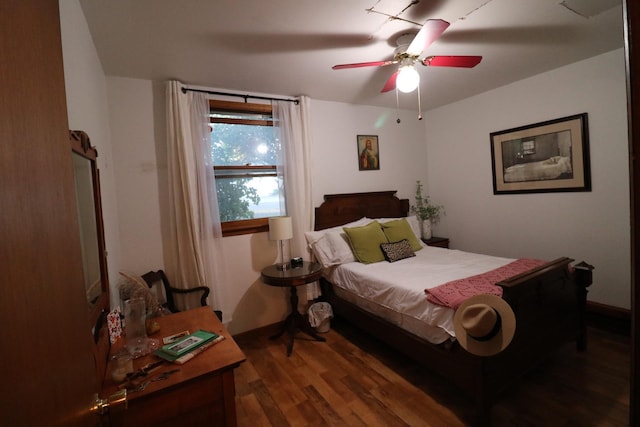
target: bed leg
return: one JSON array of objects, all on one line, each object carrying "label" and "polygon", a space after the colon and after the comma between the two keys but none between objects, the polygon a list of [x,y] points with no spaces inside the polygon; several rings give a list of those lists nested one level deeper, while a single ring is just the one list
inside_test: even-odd
[{"label": "bed leg", "polygon": [[583,261],[574,266],[574,278],[577,285],[576,293],[577,291],[578,315],[578,327],[579,327],[576,345],[577,345],[577,350],[581,352],[586,350],[587,346],[587,335],[586,318],[585,316],[588,288],[592,283],[593,278],[592,271],[595,268]]},{"label": "bed leg", "polygon": [[475,418],[474,427],[491,427],[491,404],[484,399],[479,397],[475,410]]},{"label": "bed leg", "polygon": [[585,312],[586,308],[586,300],[587,292],[586,288],[579,287],[578,292],[579,315],[578,324],[578,334],[576,343],[576,347],[579,352],[584,352],[587,348],[587,333],[586,316]]}]

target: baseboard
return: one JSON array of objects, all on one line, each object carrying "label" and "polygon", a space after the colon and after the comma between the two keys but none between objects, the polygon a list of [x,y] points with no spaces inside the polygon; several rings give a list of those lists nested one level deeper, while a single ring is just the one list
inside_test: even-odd
[{"label": "baseboard", "polygon": [[630,336],[631,326],[631,310],[612,306],[590,301],[587,301],[585,313],[586,317],[587,325],[597,328],[624,335]]},{"label": "baseboard", "polygon": [[273,335],[281,331],[284,325],[284,321],[280,321],[275,323],[264,326],[237,334],[233,335],[233,338],[236,340],[249,339],[260,336],[269,335]]}]

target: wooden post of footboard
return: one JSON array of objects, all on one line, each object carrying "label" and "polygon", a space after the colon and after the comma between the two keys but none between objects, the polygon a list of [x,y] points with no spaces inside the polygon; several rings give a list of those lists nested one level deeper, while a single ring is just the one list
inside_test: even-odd
[{"label": "wooden post of footboard", "polygon": [[486,391],[483,391],[476,401],[475,413],[475,417],[473,421],[473,427],[491,427],[491,410],[494,402],[492,398],[488,396]]},{"label": "wooden post of footboard", "polygon": [[593,279],[592,270],[595,268],[583,261],[573,266],[572,273],[577,286],[576,292],[579,306],[579,332],[576,343],[578,351],[585,351],[587,347],[587,338],[586,317],[585,313],[586,309],[587,294],[588,292],[587,288],[592,284]]}]

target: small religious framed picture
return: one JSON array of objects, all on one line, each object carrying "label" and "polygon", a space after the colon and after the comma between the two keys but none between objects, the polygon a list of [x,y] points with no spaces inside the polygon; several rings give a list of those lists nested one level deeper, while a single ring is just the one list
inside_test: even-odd
[{"label": "small religious framed picture", "polygon": [[358,162],[359,166],[359,170],[379,170],[380,168],[379,148],[377,135],[357,135]]}]

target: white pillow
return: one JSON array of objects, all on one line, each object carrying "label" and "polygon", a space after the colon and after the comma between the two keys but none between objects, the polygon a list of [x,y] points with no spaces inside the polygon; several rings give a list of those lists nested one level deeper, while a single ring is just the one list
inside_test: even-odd
[{"label": "white pillow", "polygon": [[306,240],[317,259],[324,268],[348,262],[354,262],[355,258],[342,227],[355,227],[369,224],[373,220],[365,218],[362,218],[356,221],[340,226],[318,231],[313,231],[305,232]]},{"label": "white pillow", "polygon": [[350,227],[366,225],[372,221],[372,220],[365,217],[350,223],[338,226],[317,231],[309,231],[305,232],[305,236],[309,245],[315,242],[323,236],[329,233],[333,233],[337,232],[340,233],[344,233],[342,229],[344,227]]},{"label": "white pillow", "polygon": [[318,262],[325,268],[347,262],[352,262],[356,260],[348,244],[338,233],[327,233],[314,242],[310,246]]},{"label": "white pillow", "polygon": [[325,240],[327,240],[331,248],[331,251],[333,255],[333,259],[331,261],[332,265],[340,264],[350,262],[355,262],[356,260],[350,245],[348,241],[346,233],[339,233],[330,233],[325,236]]}]

